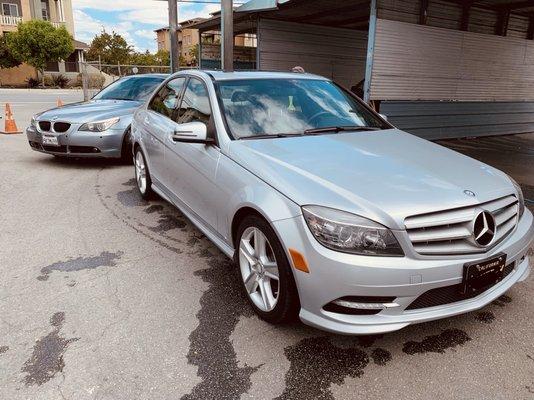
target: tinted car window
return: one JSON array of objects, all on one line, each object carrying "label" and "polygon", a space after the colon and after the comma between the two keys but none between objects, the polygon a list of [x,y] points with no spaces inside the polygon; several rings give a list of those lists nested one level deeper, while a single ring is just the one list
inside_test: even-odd
[{"label": "tinted car window", "polygon": [[180,96],[185,82],[185,78],[176,78],[166,83],[154,97],[148,108],[171,119],[175,120],[177,108],[179,104]]},{"label": "tinted car window", "polygon": [[331,81],[306,79],[253,79],[234,81],[222,81],[218,83],[220,101],[223,105],[225,118],[234,137],[250,137],[256,135],[274,135],[288,133],[300,133],[309,129],[343,126],[350,126],[384,128],[384,124],[360,103]]},{"label": "tinted car window", "polygon": [[191,78],[188,83],[184,94],[182,102],[177,114],[176,123],[185,123],[199,121],[208,124],[211,116],[211,111],[208,92],[204,84],[197,79]]},{"label": "tinted car window", "polygon": [[133,77],[121,79],[109,85],[96,95],[93,99],[100,100],[122,100],[141,101],[146,99],[164,79],[163,77],[146,77]]}]

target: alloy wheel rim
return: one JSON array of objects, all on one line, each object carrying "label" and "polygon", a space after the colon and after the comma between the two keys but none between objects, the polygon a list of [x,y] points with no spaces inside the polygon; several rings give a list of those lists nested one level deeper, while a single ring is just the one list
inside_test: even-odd
[{"label": "alloy wheel rim", "polygon": [[140,192],[144,194],[146,190],[146,168],[145,164],[144,159],[141,152],[139,150],[136,155],[135,163],[136,177],[137,184],[140,191]]},{"label": "alloy wheel rim", "polygon": [[243,233],[239,245],[239,264],[242,278],[248,295],[254,304],[261,310],[265,312],[272,311],[276,306],[279,296],[280,289],[279,278],[279,271],[275,256],[270,243],[261,230],[255,227],[249,227]]}]

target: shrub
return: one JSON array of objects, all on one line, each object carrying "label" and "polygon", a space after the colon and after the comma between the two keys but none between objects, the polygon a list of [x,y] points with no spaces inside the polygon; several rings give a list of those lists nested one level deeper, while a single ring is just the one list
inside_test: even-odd
[{"label": "shrub", "polygon": [[45,75],[44,78],[44,84],[47,88],[48,87],[54,86],[53,76],[51,75]]},{"label": "shrub", "polygon": [[[88,85],[90,89],[102,89],[105,83],[105,77],[100,74],[88,74]],[[78,74],[77,79],[75,85],[79,87],[83,86],[82,77],[82,73]]]},{"label": "shrub", "polygon": [[26,80],[26,82],[28,87],[31,88],[35,88],[39,86],[40,85],[40,81],[39,80],[32,77],[31,77]]},{"label": "shrub", "polygon": [[68,86],[69,80],[68,78],[61,74],[57,75],[54,75],[52,76],[53,86],[61,88],[64,88]]}]

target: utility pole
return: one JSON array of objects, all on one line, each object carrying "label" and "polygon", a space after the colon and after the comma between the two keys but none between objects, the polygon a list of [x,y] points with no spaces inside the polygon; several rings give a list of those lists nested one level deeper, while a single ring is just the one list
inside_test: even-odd
[{"label": "utility pole", "polygon": [[169,29],[171,49],[170,50],[170,64],[171,73],[177,72],[179,69],[179,55],[178,30],[178,11],[177,0],[168,0],[169,16]]},{"label": "utility pole", "polygon": [[223,71],[229,72],[233,72],[234,48],[233,14],[233,0],[222,0],[222,10],[221,26],[222,36],[221,59]]}]

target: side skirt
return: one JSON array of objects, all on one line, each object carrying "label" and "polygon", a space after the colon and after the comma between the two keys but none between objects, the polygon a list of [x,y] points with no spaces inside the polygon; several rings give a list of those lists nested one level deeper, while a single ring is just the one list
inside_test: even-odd
[{"label": "side skirt", "polygon": [[153,179],[152,186],[152,190],[165,200],[177,208],[211,241],[228,257],[232,259],[234,254],[234,248],[228,245],[221,236],[210,227],[195,213],[186,205],[182,202],[177,203],[177,202],[171,200],[170,197],[162,187],[159,182]]}]

